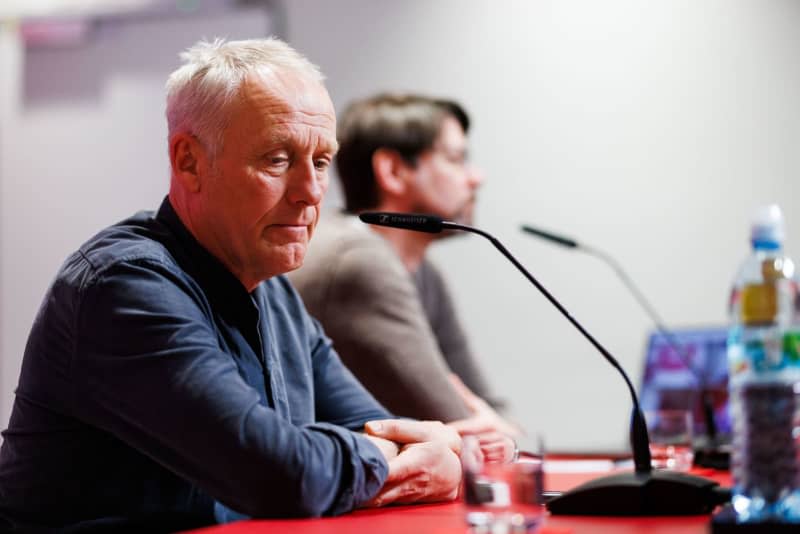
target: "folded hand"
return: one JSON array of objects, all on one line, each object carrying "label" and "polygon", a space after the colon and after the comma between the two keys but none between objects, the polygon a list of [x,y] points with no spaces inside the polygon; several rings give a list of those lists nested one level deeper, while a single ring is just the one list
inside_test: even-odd
[{"label": "folded hand", "polygon": [[461,448],[461,440],[457,432],[441,423],[429,421],[397,420],[383,420],[366,423],[365,428],[368,435],[390,440],[401,444],[399,455],[388,461],[389,474],[379,494],[369,502],[367,506],[380,506],[392,503],[430,502],[455,499],[458,494],[458,489],[461,478],[461,464],[458,456]]}]

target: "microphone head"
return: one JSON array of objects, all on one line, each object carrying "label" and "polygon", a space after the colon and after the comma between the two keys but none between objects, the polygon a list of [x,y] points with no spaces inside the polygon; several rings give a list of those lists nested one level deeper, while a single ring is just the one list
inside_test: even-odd
[{"label": "microphone head", "polygon": [[439,216],[424,214],[383,212],[364,212],[359,215],[360,220],[365,223],[376,225],[430,233],[440,233],[443,228],[443,220]]},{"label": "microphone head", "polygon": [[525,232],[544,239],[556,244],[570,248],[578,248],[579,244],[573,239],[555,234],[551,232],[532,227],[532,226],[525,224],[521,226],[521,230]]}]

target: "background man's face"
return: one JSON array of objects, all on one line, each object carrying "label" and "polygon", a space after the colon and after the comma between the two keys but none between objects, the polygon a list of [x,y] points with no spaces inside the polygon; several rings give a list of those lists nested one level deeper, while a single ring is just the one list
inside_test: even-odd
[{"label": "background man's face", "polygon": [[413,197],[413,211],[421,213],[431,213],[452,221],[468,224],[472,223],[476,192],[483,179],[482,175],[467,162],[467,140],[461,125],[454,117],[448,116],[443,120],[439,134],[432,148],[419,156],[415,171],[414,186],[410,193]]},{"label": "background man's face", "polygon": [[224,133],[223,145],[217,156],[203,192],[204,216],[212,218],[212,230],[217,247],[241,280],[259,281],[301,267],[309,240],[318,221],[321,202],[328,186],[328,168],[337,149],[335,113],[328,94],[322,85],[294,74],[275,73],[252,77],[243,86],[240,102],[234,105],[230,122]]}]

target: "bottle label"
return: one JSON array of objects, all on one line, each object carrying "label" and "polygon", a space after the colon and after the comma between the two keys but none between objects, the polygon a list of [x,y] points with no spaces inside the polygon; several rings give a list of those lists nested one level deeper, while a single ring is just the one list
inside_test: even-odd
[{"label": "bottle label", "polygon": [[800,368],[800,330],[788,332],[783,336],[783,354],[787,365],[788,365]]},{"label": "bottle label", "polygon": [[744,325],[763,325],[775,323],[778,311],[777,286],[773,283],[764,284],[748,284],[742,289],[741,300],[741,320]]},{"label": "bottle label", "polygon": [[752,329],[739,327],[733,331],[728,343],[729,374],[732,381],[736,381],[754,375],[769,375],[775,372],[787,370],[792,370],[800,372],[800,330],[785,331],[781,334],[778,328],[768,328]]}]

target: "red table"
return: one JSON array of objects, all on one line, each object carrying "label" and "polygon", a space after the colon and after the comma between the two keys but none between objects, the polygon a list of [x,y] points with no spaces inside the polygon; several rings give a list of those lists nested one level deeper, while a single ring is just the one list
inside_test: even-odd
[{"label": "red table", "polygon": [[[388,534],[462,534],[467,532],[462,504],[458,502],[437,504],[402,506],[360,510],[340,517],[316,519],[264,520],[249,520],[193,531],[204,534],[238,534],[287,532],[309,534],[375,533]],[[659,517],[635,518],[559,516],[548,516],[539,534],[704,534],[708,531],[709,515],[686,517]],[[601,473],[547,473],[545,485],[548,490],[565,491],[583,482],[602,475]],[[723,485],[730,486],[731,480],[728,473],[706,470],[696,470],[691,473],[714,479]]]}]

